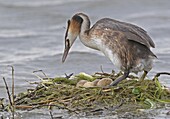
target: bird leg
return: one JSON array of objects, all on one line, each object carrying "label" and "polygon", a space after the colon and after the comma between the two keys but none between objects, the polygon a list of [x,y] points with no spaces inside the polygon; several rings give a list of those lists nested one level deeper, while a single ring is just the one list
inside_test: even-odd
[{"label": "bird leg", "polygon": [[127,72],[124,72],[123,76],[120,77],[111,83],[109,86],[115,86],[121,81],[127,78],[130,72],[129,71],[125,71]]},{"label": "bird leg", "polygon": [[144,71],[143,75],[141,76],[140,80],[143,81],[148,73],[148,71]]}]

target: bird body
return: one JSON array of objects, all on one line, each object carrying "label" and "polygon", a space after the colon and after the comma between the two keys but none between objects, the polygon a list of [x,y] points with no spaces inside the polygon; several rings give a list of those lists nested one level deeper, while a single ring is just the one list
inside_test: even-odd
[{"label": "bird body", "polygon": [[111,85],[115,85],[119,82],[124,79],[128,76],[130,72],[134,72],[137,73],[141,71],[149,72],[151,70],[152,66],[153,59],[157,57],[154,55],[150,49],[150,47],[155,47],[154,43],[145,30],[135,25],[123,22],[108,18],[104,18],[98,21],[90,28],[90,21],[88,16],[82,13],[78,13],[73,16],[71,20],[68,21],[68,25],[65,37],[65,49],[63,57],[63,63],[65,60],[67,55],[70,48],[74,42],[78,35],[82,43],[87,47],[101,51],[105,56],[109,58],[114,65],[124,72],[125,72],[123,77],[119,79]]}]

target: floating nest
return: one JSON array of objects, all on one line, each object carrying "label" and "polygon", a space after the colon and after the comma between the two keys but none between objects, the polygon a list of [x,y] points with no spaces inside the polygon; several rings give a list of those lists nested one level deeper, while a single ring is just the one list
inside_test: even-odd
[{"label": "floating nest", "polygon": [[[77,113],[84,112],[94,112],[102,110],[113,110],[117,109],[123,105],[129,105],[133,106],[132,110],[140,109],[155,108],[161,105],[170,104],[170,90],[164,86],[159,82],[158,77],[161,73],[158,73],[152,80],[150,79],[140,80],[138,77],[131,75],[125,80],[124,80],[117,85],[109,88],[102,88],[107,85],[110,79],[114,80],[123,74],[121,72],[117,74],[113,71],[111,74],[105,73],[95,73],[94,75],[90,75],[83,73],[73,76],[72,75],[64,77],[48,78],[49,77],[41,78],[41,82],[36,82],[37,86],[33,89],[28,89],[27,92],[24,92],[17,95],[14,101],[14,109],[22,109],[31,110],[36,108],[49,107],[55,107]],[[107,84],[99,85],[101,80],[106,80]],[[85,83],[90,83],[90,85],[85,85]]]}]

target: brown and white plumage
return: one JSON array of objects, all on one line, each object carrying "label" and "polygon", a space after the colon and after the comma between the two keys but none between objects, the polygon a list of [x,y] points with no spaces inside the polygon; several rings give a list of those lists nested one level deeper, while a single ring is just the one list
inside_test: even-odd
[{"label": "brown and white plumage", "polygon": [[65,50],[64,52],[62,61],[64,62],[70,48],[74,42],[78,35],[82,43],[86,46],[100,51],[104,53],[104,55],[110,59],[114,65],[115,65],[119,68],[124,72],[124,75],[113,82],[111,85],[115,85],[128,76],[130,72],[134,72],[137,73],[144,70],[145,74],[141,77],[143,78],[146,76],[147,72],[151,70],[152,66],[153,59],[157,57],[151,52],[150,47],[155,47],[154,43],[145,30],[135,25],[123,22],[108,18],[104,18],[97,21],[90,29],[90,21],[88,16],[82,13],[78,13],[73,16],[71,20],[68,21],[68,25],[65,37]]}]

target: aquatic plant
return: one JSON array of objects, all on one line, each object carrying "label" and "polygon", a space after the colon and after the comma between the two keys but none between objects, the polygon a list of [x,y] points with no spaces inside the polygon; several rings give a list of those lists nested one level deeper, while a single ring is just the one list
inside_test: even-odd
[{"label": "aquatic plant", "polygon": [[144,80],[139,80],[139,78],[132,75],[130,75],[128,79],[123,81],[116,86],[108,88],[98,87],[100,86],[86,87],[76,87],[76,84],[81,80],[86,80],[91,82],[97,79],[109,78],[113,79],[113,80],[122,75],[122,73],[116,74],[113,71],[111,74],[103,73],[97,73],[93,75],[89,75],[84,73],[81,73],[77,75],[69,77],[44,78],[41,82],[39,82],[36,88],[31,90],[31,89],[26,92],[21,93],[16,96],[15,101],[15,108],[22,109],[32,109],[47,106],[51,104],[56,107],[66,109],[70,111],[75,112],[90,111],[98,109],[110,109],[110,107],[114,107],[118,105],[125,105],[132,104],[136,106],[133,110],[139,109],[156,108],[159,104],[163,104],[170,103],[170,90],[161,84],[158,79],[158,76],[156,76],[151,80],[148,79]]},{"label": "aquatic plant", "polygon": [[[25,92],[23,92],[17,95],[16,96],[13,103],[8,104],[4,104],[3,100],[0,100],[0,106],[1,104],[0,111],[9,111],[14,112],[16,109],[21,110],[32,110],[36,108],[43,108],[45,107],[51,110],[55,107],[61,109],[65,109],[70,112],[79,113],[83,112],[88,113],[93,113],[107,111],[122,111],[126,112],[127,110],[131,111],[135,111],[139,109],[145,109],[156,108],[161,106],[165,106],[166,104],[170,104],[170,90],[159,82],[158,77],[162,74],[170,74],[165,72],[156,74],[152,80],[150,79],[140,80],[138,77],[131,75],[125,80],[121,82],[116,86],[109,87],[105,86],[97,85],[99,81],[110,80],[114,80],[118,77],[122,75],[122,71],[117,74],[113,70],[113,72],[109,74],[104,72],[100,73],[95,73],[94,75],[90,75],[85,73],[81,73],[73,76],[72,74],[68,76],[62,77],[51,78],[47,77],[44,72],[45,77],[41,78],[40,76],[36,75],[41,81],[35,82],[37,85],[34,89],[29,89]],[[87,86],[83,86],[87,82],[93,82],[93,85]],[[85,83],[80,85],[76,86],[81,81]],[[9,96],[9,89],[8,91],[7,91]]]}]

